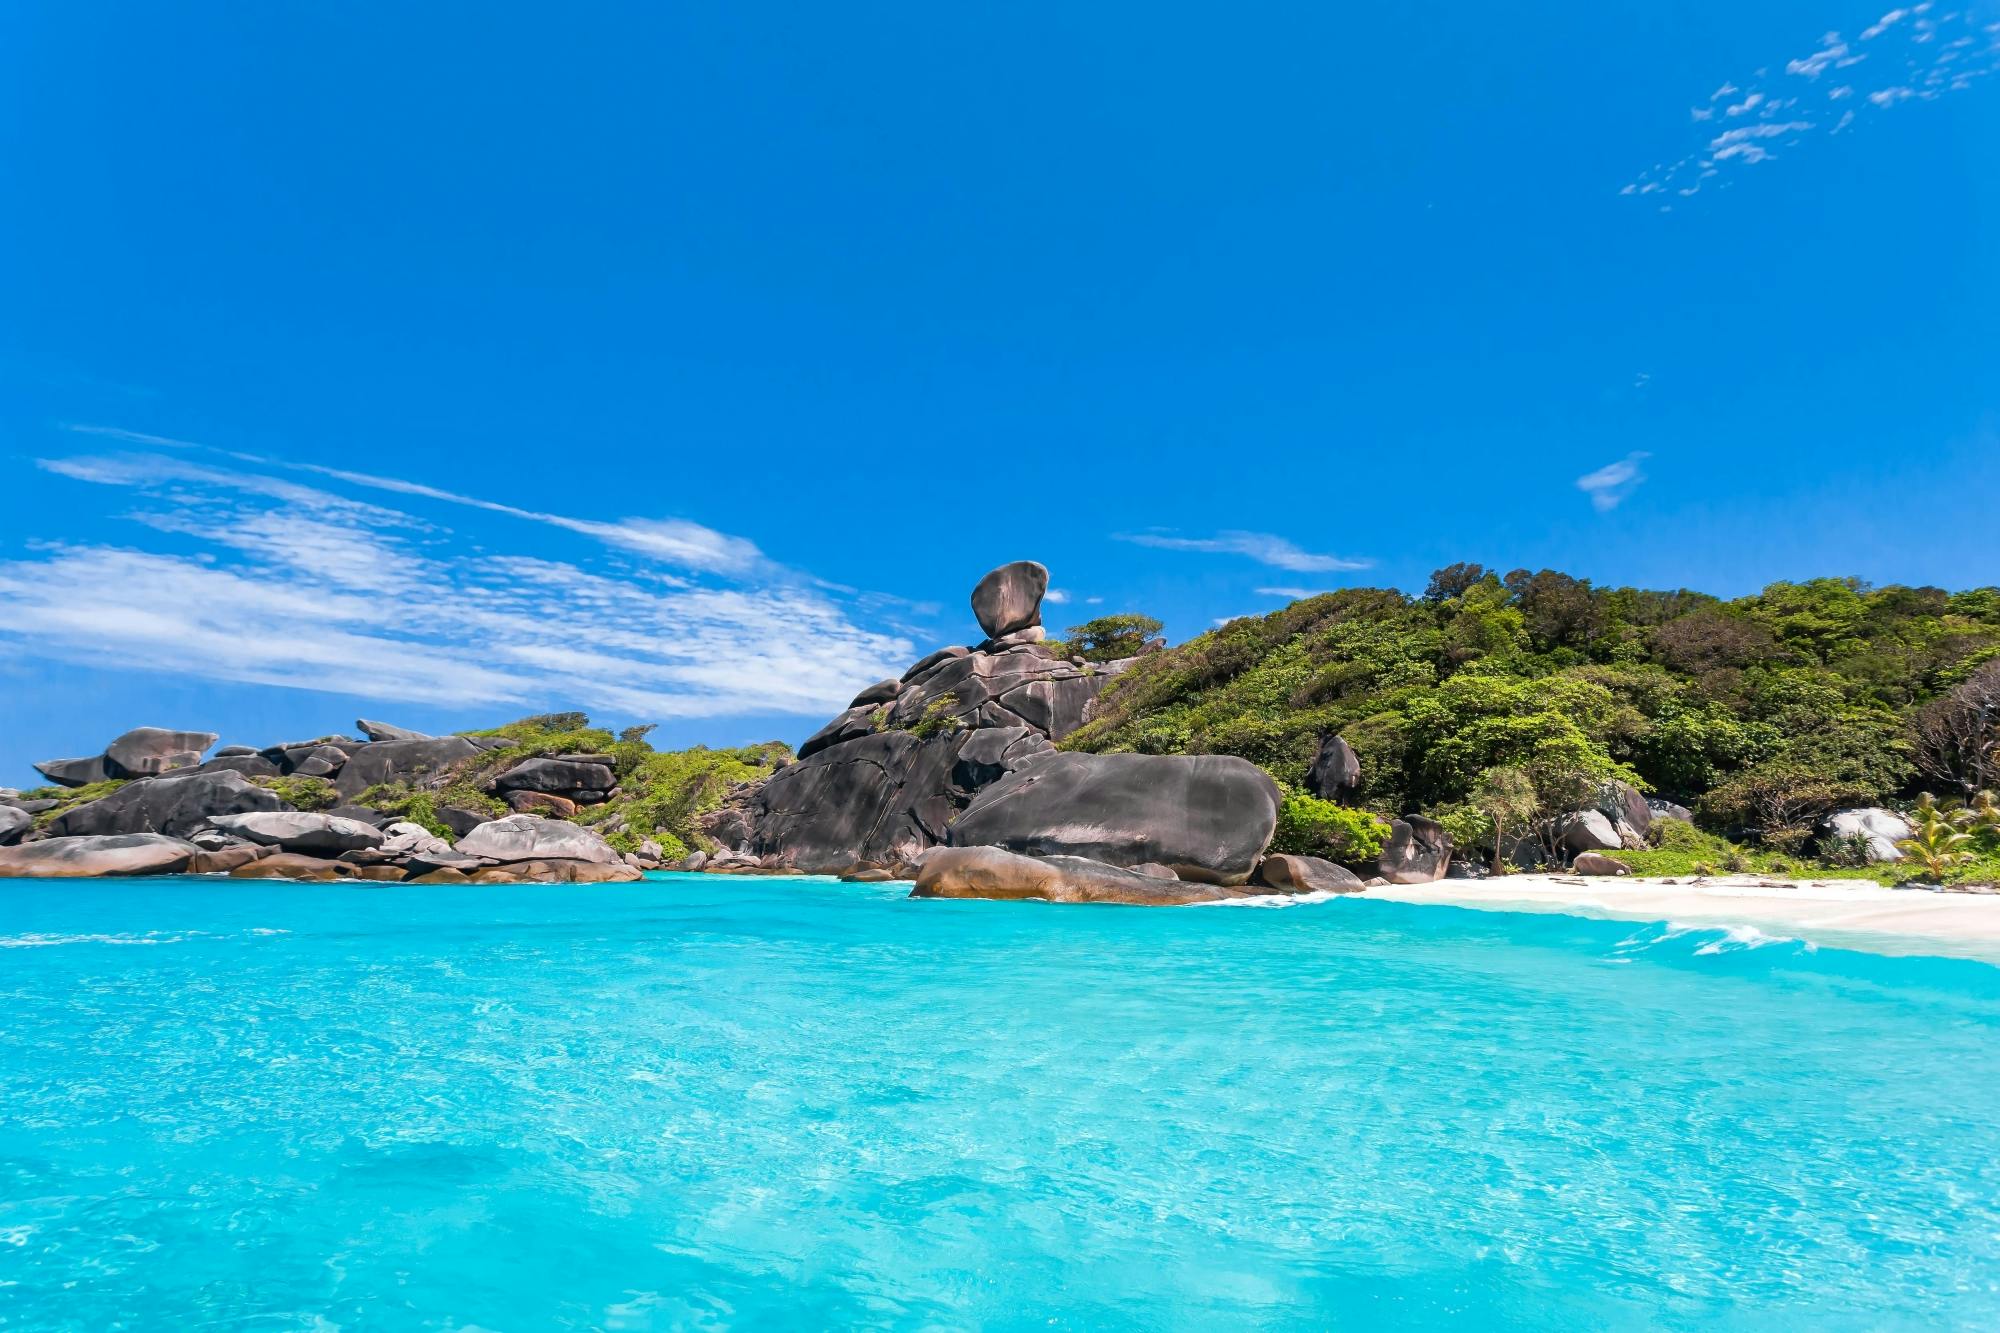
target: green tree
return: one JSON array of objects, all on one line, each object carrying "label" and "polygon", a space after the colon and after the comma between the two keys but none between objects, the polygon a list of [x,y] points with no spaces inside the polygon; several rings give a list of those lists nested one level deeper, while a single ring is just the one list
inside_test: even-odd
[{"label": "green tree", "polygon": [[1503,853],[1509,829],[1526,829],[1534,819],[1541,803],[1532,779],[1526,771],[1517,767],[1495,767],[1485,770],[1474,784],[1469,799],[1470,803],[1491,821],[1493,828],[1492,872],[1501,874],[1504,866]]},{"label": "green tree", "polygon": [[1942,882],[1952,871],[1974,859],[1975,854],[1970,847],[1974,837],[1942,810],[1928,792],[1920,797],[1912,819],[1913,835],[1897,844],[1935,882]]},{"label": "green tree", "polygon": [[1128,613],[1099,617],[1070,628],[1065,643],[1071,656],[1079,656],[1090,662],[1105,663],[1139,654],[1148,640],[1161,632],[1164,623],[1150,616]]}]

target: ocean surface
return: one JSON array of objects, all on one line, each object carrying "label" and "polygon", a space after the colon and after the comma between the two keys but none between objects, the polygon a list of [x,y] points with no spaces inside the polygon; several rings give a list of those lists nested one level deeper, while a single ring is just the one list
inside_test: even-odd
[{"label": "ocean surface", "polygon": [[1164,910],[905,900],[905,887],[663,875],[638,885],[415,888],[212,880],[0,882],[0,1328],[84,1330],[886,1328],[1082,1329],[1989,1329],[2000,1326],[2000,967],[1821,950],[1755,935],[1353,901]]}]

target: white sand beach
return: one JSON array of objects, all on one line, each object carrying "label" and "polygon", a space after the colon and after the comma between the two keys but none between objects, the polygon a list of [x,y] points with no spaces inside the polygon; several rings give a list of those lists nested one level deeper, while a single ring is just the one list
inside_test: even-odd
[{"label": "white sand beach", "polygon": [[1753,927],[1769,935],[1802,939],[1820,945],[1889,954],[1963,957],[2000,964],[2000,895],[1889,888],[1859,880],[1780,880],[1748,875],[1700,879],[1598,878],[1558,875],[1516,875],[1484,880],[1449,879],[1424,885],[1378,887],[1367,891],[1370,897],[1417,904],[1447,905],[1480,910],[1567,914],[1602,919],[1670,923],[1698,927]]}]

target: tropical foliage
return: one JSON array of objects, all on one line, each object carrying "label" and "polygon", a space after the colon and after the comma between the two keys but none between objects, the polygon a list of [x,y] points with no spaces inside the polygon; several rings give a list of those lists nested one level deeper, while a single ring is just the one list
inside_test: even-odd
[{"label": "tropical foliage", "polygon": [[1500,821],[1495,850],[1515,832],[1551,834],[1553,816],[1611,777],[1693,806],[1705,827],[1786,855],[1797,851],[1823,813],[1842,806],[1908,800],[1928,784],[1969,797],[2000,778],[2000,589],[1874,588],[1851,578],[1778,584],[1734,601],[1685,590],[1606,589],[1552,570],[1498,574],[1472,564],[1438,570],[1420,598],[1387,589],[1349,589],[1296,602],[1267,616],[1236,619],[1175,648],[1143,657],[1109,683],[1091,722],[1062,743],[1072,750],[1237,754],[1261,765],[1282,783],[1301,786],[1322,735],[1344,735],[1362,761],[1360,805],[1382,816],[1423,810],[1450,821]]}]

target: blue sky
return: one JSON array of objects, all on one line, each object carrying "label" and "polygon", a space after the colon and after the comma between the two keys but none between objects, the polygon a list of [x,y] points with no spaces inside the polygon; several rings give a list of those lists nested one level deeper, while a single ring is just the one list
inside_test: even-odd
[{"label": "blue sky", "polygon": [[1960,587],[2000,581],[1994,498],[2000,478],[2000,6],[1699,2],[1668,6],[940,6],[204,4],[120,8],[17,3],[0,27],[0,782],[29,782],[28,760],[93,751],[127,725],[201,726],[256,743],[343,729],[358,712],[435,730],[570,706],[680,742],[800,738],[865,682],[974,631],[964,600],[978,574],[1004,559],[1041,558],[1068,599],[1049,620],[1149,609],[1179,638],[1302,592],[1369,582],[1415,588],[1443,562],[1559,568],[1603,582],[1736,592],[1825,572]]}]

